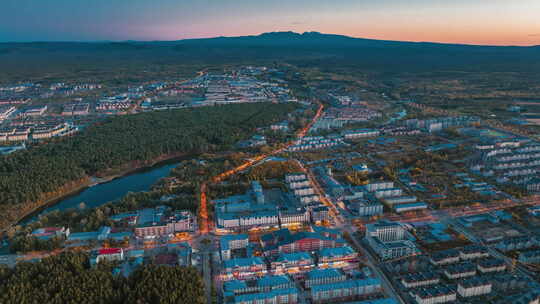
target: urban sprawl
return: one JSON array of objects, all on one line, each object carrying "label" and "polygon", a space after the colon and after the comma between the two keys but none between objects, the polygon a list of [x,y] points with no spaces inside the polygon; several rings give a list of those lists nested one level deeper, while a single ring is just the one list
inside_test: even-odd
[{"label": "urban sprawl", "polygon": [[[205,279],[206,288],[215,288],[218,303],[237,304],[347,303],[351,304],[440,303],[538,303],[540,285],[537,281],[540,269],[540,143],[536,140],[490,124],[477,117],[451,113],[441,114],[417,104],[412,100],[393,100],[384,94],[365,91],[352,92],[339,87],[314,90],[315,98],[301,99],[296,97],[283,70],[264,67],[243,67],[219,73],[201,72],[196,78],[179,81],[152,82],[124,88],[111,95],[102,95],[105,85],[93,83],[22,83],[0,87],[0,152],[6,155],[56,137],[77,136],[87,126],[110,116],[241,103],[296,103],[300,107],[284,120],[262,128],[250,138],[238,142],[234,148],[248,155],[241,166],[220,174],[201,187],[199,210],[176,210],[166,203],[179,197],[178,193],[161,196],[153,207],[106,215],[111,224],[94,231],[77,231],[68,226],[41,227],[27,232],[27,236],[44,241],[53,239],[61,241],[61,250],[83,247],[91,252],[89,263],[94,266],[104,261],[116,262],[115,274],[127,276],[141,264],[196,266]],[[0,262],[11,267],[23,261],[36,261],[55,252],[23,253],[12,252],[0,256]],[[213,184],[234,186],[233,176],[252,176],[226,195],[214,196],[207,189]],[[287,164],[290,171],[272,177],[249,175],[253,170]],[[171,189],[180,187],[181,181],[168,176],[157,187]],[[53,104],[41,102],[59,96],[68,101]],[[299,124],[299,117],[307,113],[310,118]],[[201,167],[206,161],[195,159]]]}]

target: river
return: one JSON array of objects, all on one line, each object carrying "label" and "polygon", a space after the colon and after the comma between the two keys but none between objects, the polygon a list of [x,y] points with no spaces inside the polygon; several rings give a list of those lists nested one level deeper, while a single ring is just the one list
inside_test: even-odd
[{"label": "river", "polygon": [[64,210],[70,208],[78,208],[80,203],[84,202],[87,208],[94,208],[102,205],[108,202],[120,199],[129,192],[133,192],[146,191],[161,178],[168,176],[171,170],[179,164],[177,160],[174,162],[167,162],[120,177],[107,182],[101,183],[85,189],[75,194],[66,197],[57,202],[52,204],[20,222],[20,224],[26,224],[36,220],[38,216],[55,210]]}]

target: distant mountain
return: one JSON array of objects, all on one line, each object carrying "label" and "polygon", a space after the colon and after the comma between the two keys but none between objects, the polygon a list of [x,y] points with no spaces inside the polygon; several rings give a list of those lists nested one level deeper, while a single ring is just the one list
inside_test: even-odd
[{"label": "distant mountain", "polygon": [[325,70],[333,70],[346,73],[352,71],[367,71],[387,73],[445,71],[510,72],[523,72],[540,74],[540,46],[526,47],[502,46],[483,46],[421,42],[391,41],[359,38],[314,32],[297,33],[290,32],[273,32],[250,36],[189,39],[174,41],[135,42],[137,41],[84,43],[75,42],[0,43],[0,70],[18,72],[23,66],[30,76],[36,70],[45,70],[44,64],[62,69],[79,66],[104,68],[112,71],[118,66],[133,68],[154,64],[166,65],[185,64],[210,65],[231,64],[265,64],[277,62],[286,62],[300,66],[316,66]]},{"label": "distant mountain", "polygon": [[452,44],[429,42],[418,42],[398,41],[356,38],[343,35],[329,34],[325,34],[318,32],[310,32],[298,33],[290,31],[274,32],[263,33],[259,35],[228,37],[202,38],[178,40],[169,42],[170,43],[207,45],[256,45],[279,46],[309,46],[318,45],[328,47],[336,46],[345,47],[363,47],[396,46],[406,46],[423,47],[427,46],[438,47],[456,47],[479,48],[535,48],[533,47],[516,47],[468,45],[464,44]]},{"label": "distant mountain", "polygon": [[178,51],[187,53],[193,50],[209,56],[223,56],[223,58],[233,58],[236,54],[246,60],[260,59],[273,60],[287,60],[300,65],[338,66],[345,67],[355,66],[356,68],[388,72],[400,72],[424,71],[444,69],[508,72],[506,71],[523,71],[540,72],[540,46],[527,47],[511,46],[486,46],[424,42],[391,41],[359,38],[315,32],[295,33],[296,32],[273,32],[250,36],[205,38],[201,39],[189,39],[167,42],[163,45],[171,46]]}]

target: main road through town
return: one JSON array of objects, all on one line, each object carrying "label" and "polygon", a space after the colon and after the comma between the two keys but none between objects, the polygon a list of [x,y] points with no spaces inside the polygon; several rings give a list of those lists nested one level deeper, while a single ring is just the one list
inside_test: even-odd
[{"label": "main road through town", "polygon": [[[245,170],[261,162],[270,156],[281,153],[294,144],[292,141],[268,153],[258,155],[244,163],[230,170],[221,173],[211,178],[210,183],[218,183],[229,177]],[[208,234],[211,230],[211,225],[209,221],[208,212],[207,183],[202,183],[200,189],[199,226],[199,232],[203,235]],[[319,103],[318,110],[310,122],[302,129],[297,132],[297,138],[300,139],[306,135],[313,125],[322,115],[324,110],[323,104]]]},{"label": "main road through town", "polygon": [[[217,183],[222,181],[229,177],[247,169],[259,163],[270,156],[283,152],[294,143],[290,142],[289,143],[268,153],[259,155],[249,160],[241,165],[230,170],[219,174],[215,177],[211,178],[209,182],[201,184],[200,191],[199,222],[199,239],[208,237],[208,233],[212,230],[208,214],[207,183]],[[202,251],[203,261],[202,269],[205,283],[205,296],[207,300],[207,303],[211,303],[212,298],[211,294],[212,282],[211,270],[212,258],[211,252]],[[310,122],[302,129],[297,134],[297,138],[300,139],[306,135],[316,121],[322,116],[324,109],[323,103],[319,103],[318,110]],[[209,240],[213,240],[213,236],[210,236]]]},{"label": "main road through town", "polygon": [[348,217],[342,216],[335,205],[328,197],[323,187],[319,183],[310,169],[306,168],[300,161],[295,160],[300,167],[307,175],[316,192],[320,197],[323,204],[330,208],[333,219],[336,227],[346,232],[350,235],[349,241],[352,241],[357,249],[361,251],[361,254],[365,257],[364,261],[367,266],[372,269],[381,280],[381,284],[386,295],[390,295],[401,303],[404,304],[406,303],[395,289],[386,275],[382,272],[377,264],[377,259],[367,250],[363,246],[358,240],[355,235],[354,227],[355,227]]}]

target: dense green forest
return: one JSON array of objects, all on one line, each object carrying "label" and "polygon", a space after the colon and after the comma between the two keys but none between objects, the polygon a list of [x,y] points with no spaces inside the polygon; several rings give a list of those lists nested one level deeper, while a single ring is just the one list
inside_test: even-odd
[{"label": "dense green forest", "polygon": [[229,148],[239,140],[244,139],[253,133],[257,127],[265,126],[285,118],[287,114],[296,108],[296,104],[282,104],[258,103],[221,106],[158,112],[152,112],[111,118],[96,125],[90,126],[77,136],[62,139],[9,155],[0,159],[0,211],[3,215],[0,220],[0,226],[5,226],[28,211],[47,195],[56,194],[64,185],[79,181],[93,175],[105,173],[112,168],[130,168],[147,165],[149,161],[162,157],[182,153],[199,153],[220,151]]},{"label": "dense green forest", "polygon": [[203,282],[197,271],[193,268],[162,266],[142,266],[133,272],[128,278],[112,275],[113,264],[104,263],[94,268],[89,267],[88,255],[83,253],[63,253],[35,263],[20,263],[13,270],[0,266],[0,302],[6,304],[15,303],[19,304],[34,303],[102,303],[181,303],[200,304],[205,303]]}]

